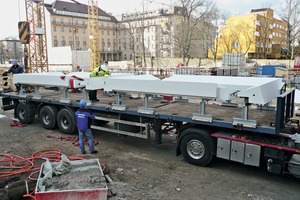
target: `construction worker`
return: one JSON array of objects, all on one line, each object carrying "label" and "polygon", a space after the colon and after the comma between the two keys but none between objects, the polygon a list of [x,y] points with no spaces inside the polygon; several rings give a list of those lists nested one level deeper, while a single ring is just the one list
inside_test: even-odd
[{"label": "construction worker", "polygon": [[23,67],[22,67],[18,64],[18,60],[13,60],[12,63],[13,64],[10,68],[6,73],[11,73],[16,74],[23,73],[24,71]]},{"label": "construction worker", "polygon": [[[101,66],[94,69],[93,70],[91,73],[91,77],[101,77],[106,75],[110,75],[110,73],[108,69],[108,63],[106,60]],[[93,90],[89,92],[89,100],[93,102],[98,101],[100,100],[98,99],[97,98],[97,90]]]},{"label": "construction worker", "polygon": [[95,118],[96,117],[92,114],[86,109],[87,105],[87,101],[83,99],[83,100],[80,101],[80,108],[75,114],[77,127],[79,135],[79,144],[82,155],[86,153],[84,143],[84,136],[86,136],[88,140],[89,148],[91,154],[94,154],[99,152],[94,149],[94,138],[91,129],[91,123]]},{"label": "construction worker", "polygon": [[[3,76],[7,76],[8,73],[17,74],[23,73],[24,71],[23,67],[22,67],[18,64],[18,60],[14,59],[12,62],[13,65],[9,68],[10,69],[2,74]],[[15,91],[18,92],[19,92],[21,88],[22,87],[18,84],[15,84],[17,90]]]}]

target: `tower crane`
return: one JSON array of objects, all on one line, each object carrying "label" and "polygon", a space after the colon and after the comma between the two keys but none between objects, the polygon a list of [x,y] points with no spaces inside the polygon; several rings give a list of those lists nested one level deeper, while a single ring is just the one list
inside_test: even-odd
[{"label": "tower crane", "polygon": [[173,5],[164,3],[162,2],[151,0],[144,0],[147,2],[157,4],[168,7],[173,8],[171,7],[175,7]]},{"label": "tower crane", "polygon": [[100,59],[99,40],[98,21],[99,17],[98,12],[98,0],[89,0],[88,3],[88,24],[89,36],[90,56],[90,70],[95,69],[93,68],[99,67],[100,63]]},{"label": "tower crane", "polygon": [[44,0],[25,0],[26,16],[27,21],[29,24],[30,35],[29,40],[28,49],[29,69],[29,73],[49,72],[48,65],[48,54],[47,47],[46,32],[45,13]]}]

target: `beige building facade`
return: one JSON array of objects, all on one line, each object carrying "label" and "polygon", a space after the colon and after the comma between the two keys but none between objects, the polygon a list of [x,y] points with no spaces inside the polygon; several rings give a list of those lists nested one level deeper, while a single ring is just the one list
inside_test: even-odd
[{"label": "beige building facade", "polygon": [[[51,42],[53,47],[70,46],[73,51],[89,51],[89,41],[88,18],[88,6],[84,4],[67,2],[61,1],[55,1],[51,4],[45,4],[47,10],[50,14],[50,19],[47,21],[50,21],[50,26]],[[117,34],[119,30],[118,21],[115,17],[105,12],[99,8],[98,10],[99,16],[99,29],[100,57],[101,62],[106,61],[121,60],[122,53],[117,43],[118,39],[118,34]]]},{"label": "beige building facade", "polygon": [[[179,55],[172,41],[174,34],[174,29],[176,22],[182,15],[182,9],[179,7],[167,7],[169,8],[159,9],[153,11],[139,12],[128,14],[123,14],[120,21],[110,14],[105,12],[99,8],[98,10],[99,16],[99,38],[101,62],[106,61],[112,61],[140,59],[143,55],[154,58],[159,57],[175,57]],[[53,47],[70,46],[73,51],[89,51],[88,9],[88,5],[72,2],[68,2],[56,0],[51,4],[45,5],[49,15],[50,26],[51,42]]]},{"label": "beige building facade", "polygon": [[123,14],[121,22],[122,26],[125,27],[122,35],[119,39],[119,43],[123,44],[124,55],[129,55],[130,58],[135,57],[134,56],[138,58],[143,56],[144,53],[146,57],[158,58],[161,57],[175,57],[179,55],[174,44],[174,38],[176,33],[175,28],[177,23],[182,16],[182,7],[168,7],[168,8],[153,10],[152,11],[138,12],[127,14]]}]

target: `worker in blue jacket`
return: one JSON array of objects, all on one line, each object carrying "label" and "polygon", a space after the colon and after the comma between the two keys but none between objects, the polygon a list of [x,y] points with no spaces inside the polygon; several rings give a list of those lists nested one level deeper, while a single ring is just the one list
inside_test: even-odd
[{"label": "worker in blue jacket", "polygon": [[91,123],[95,118],[95,116],[88,111],[86,107],[87,107],[87,101],[85,100],[81,100],[80,103],[80,109],[75,113],[77,125],[79,136],[79,143],[82,155],[86,153],[84,143],[84,136],[86,136],[88,140],[89,148],[91,154],[94,154],[99,152],[94,149],[94,138],[91,129]]}]

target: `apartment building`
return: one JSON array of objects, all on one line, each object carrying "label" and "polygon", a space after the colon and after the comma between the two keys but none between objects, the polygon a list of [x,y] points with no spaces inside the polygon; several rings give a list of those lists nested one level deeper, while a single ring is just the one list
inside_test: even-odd
[{"label": "apartment building", "polygon": [[148,57],[175,57],[180,55],[174,44],[173,40],[176,34],[175,29],[177,23],[182,16],[183,12],[182,7],[171,7],[170,7],[149,11],[129,13],[130,14],[123,14],[121,22],[123,28],[123,32],[120,32],[119,42],[123,47],[124,59],[130,59],[142,57],[144,53]]},{"label": "apartment building", "polygon": [[262,9],[255,9],[251,10],[250,14],[246,15],[238,16],[233,16],[226,20],[226,25],[221,31],[218,39],[215,40],[215,46],[218,46],[218,50],[217,57],[221,58],[223,53],[244,53],[246,57],[255,59],[262,58],[277,58],[275,59],[284,58],[287,54],[287,45],[288,47],[287,38],[288,24],[277,17],[272,9],[268,8],[264,8]]},{"label": "apartment building", "polygon": [[[88,13],[88,5],[83,4],[74,2],[68,2],[56,0],[51,4],[46,4],[45,6],[50,15],[50,19],[46,20],[51,22],[46,26],[51,26],[50,33],[46,33],[51,35],[51,42],[53,47],[70,46],[72,50],[77,51],[88,51],[89,47]],[[106,61],[120,60],[122,56],[121,48],[120,50],[117,43],[118,39],[118,20],[113,16],[98,8],[99,20],[99,30],[100,56],[101,61],[108,60]]]},{"label": "apartment building", "polygon": [[24,50],[22,45],[19,39],[17,38],[12,37],[8,37],[0,41],[0,64],[5,64],[9,62],[14,59],[16,59],[21,63],[23,63],[23,52]]}]

